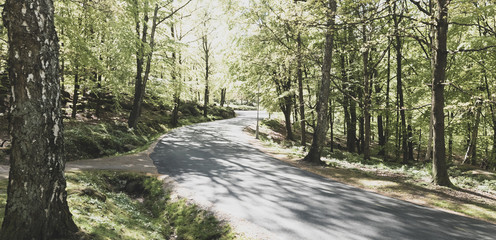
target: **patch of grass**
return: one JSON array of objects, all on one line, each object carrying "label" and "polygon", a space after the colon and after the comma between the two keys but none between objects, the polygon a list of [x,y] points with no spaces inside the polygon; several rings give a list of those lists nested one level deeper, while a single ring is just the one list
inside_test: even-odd
[{"label": "patch of grass", "polygon": [[208,239],[221,239],[226,240],[235,238],[229,226],[225,226],[210,213],[193,205],[188,205],[185,200],[181,200],[167,205],[167,211],[170,217],[170,221],[172,225],[176,229],[175,233],[183,239],[187,240]]},{"label": "patch of grass", "polygon": [[[74,220],[81,230],[91,239],[99,240],[116,239],[130,240],[139,239],[147,240],[158,239],[233,239],[234,235],[229,226],[215,218],[212,214],[193,205],[188,204],[183,200],[171,201],[168,193],[164,190],[162,181],[153,176],[134,173],[110,171],[83,171],[81,172],[71,172],[66,174],[67,181],[68,201]],[[7,180],[1,180],[0,185],[0,221],[3,221],[6,196]]]}]

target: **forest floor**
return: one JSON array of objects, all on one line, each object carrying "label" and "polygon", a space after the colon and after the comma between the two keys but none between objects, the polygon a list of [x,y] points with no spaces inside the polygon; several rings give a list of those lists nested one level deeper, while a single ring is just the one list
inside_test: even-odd
[{"label": "forest floor", "polygon": [[[331,179],[377,193],[417,204],[488,221],[496,224],[496,173],[470,167],[458,167],[450,172],[456,187],[450,188],[436,186],[432,184],[428,167],[419,165],[408,166],[399,164],[390,164],[379,159],[375,159],[365,163],[358,154],[351,154],[340,150],[336,150],[323,159],[327,162],[327,166],[314,165],[301,161],[305,153],[304,149],[295,143],[284,140],[284,128],[282,124],[278,124],[272,120],[263,120],[260,129],[260,140],[254,140],[253,144],[263,151],[280,160],[305,170],[322,176]],[[255,126],[249,126],[244,130],[254,135]]]}]

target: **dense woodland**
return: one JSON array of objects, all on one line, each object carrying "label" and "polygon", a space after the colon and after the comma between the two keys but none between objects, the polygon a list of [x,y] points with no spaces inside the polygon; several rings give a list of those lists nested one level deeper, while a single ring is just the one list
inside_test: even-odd
[{"label": "dense woodland", "polygon": [[[97,121],[111,109],[126,112],[126,123],[130,129],[137,128],[145,104],[165,106],[174,127],[182,114],[180,107],[189,101],[202,106],[203,117],[209,116],[209,106],[241,102],[255,104],[258,95],[264,110],[283,113],[287,139],[308,149],[307,161],[320,162],[322,156],[336,148],[362,154],[364,159],[375,157],[405,164],[417,162],[432,163],[433,181],[440,185],[450,185],[447,169],[453,164],[470,164],[486,169],[496,169],[496,3],[492,0],[431,0],[348,0],[342,1],[328,0],[256,0],[250,1],[150,0],[55,0],[52,7],[43,5],[50,21],[32,22],[40,25],[53,23],[58,36],[58,46],[50,45],[58,55],[57,70],[50,69],[60,79],[61,117],[67,119],[92,119]],[[20,59],[16,51],[8,51],[7,26],[1,29],[0,53],[1,61],[0,106],[3,118],[10,115],[13,119],[22,115],[16,108],[15,96],[31,96],[9,80],[7,70],[20,71],[6,62]],[[6,5],[26,15],[26,8],[8,1]],[[4,20],[17,18],[13,11],[4,11]],[[58,116],[55,110],[51,129],[58,128]],[[49,44],[56,42],[55,37],[42,31]],[[10,30],[18,23],[23,27],[28,23],[11,21]],[[57,133],[49,139],[57,143]],[[26,75],[28,87],[32,75]]]},{"label": "dense woodland", "polygon": [[[283,112],[286,125],[287,138],[307,145],[312,142],[306,134],[300,134],[301,139],[295,139],[294,131],[304,132],[325,131],[329,126],[329,133],[325,136],[332,139],[331,150],[336,147],[361,154],[366,159],[372,155],[407,164],[415,161],[432,162],[435,182],[442,185],[449,185],[446,168],[454,163],[470,164],[494,169],[496,162],[495,71],[494,67],[496,40],[495,4],[491,1],[411,1],[261,1],[245,6],[246,35],[239,40],[237,60],[231,59],[234,76],[245,85],[244,89],[253,94],[252,86],[259,84],[262,102],[266,109]],[[322,88],[329,89],[329,97],[323,94]]]},{"label": "dense woodland", "polygon": [[[340,147],[359,154],[381,156],[385,159],[407,163],[414,161],[431,162],[433,145],[446,149],[440,156],[445,163],[460,162],[494,169],[496,162],[496,128],[494,52],[496,43],[495,4],[491,1],[342,1],[338,3],[323,1],[97,1],[62,1],[55,1],[55,23],[60,42],[60,68],[64,111],[67,117],[76,118],[80,113],[96,119],[105,112],[103,108],[131,109],[128,118],[128,127],[136,127],[143,102],[158,102],[171,107],[173,124],[177,122],[181,102],[193,101],[203,105],[214,104],[224,105],[228,101],[255,101],[256,93],[260,93],[262,106],[270,112],[282,111],[286,124],[287,138],[306,146],[313,142],[309,134],[318,126],[318,114],[327,113],[328,137],[332,139],[331,147]],[[1,100],[2,112],[7,112],[10,93],[6,70],[7,45],[6,31],[3,27]],[[327,61],[330,83],[328,100],[319,102],[323,67]],[[294,130],[302,132],[300,139],[295,139]],[[326,34],[331,42],[326,48]],[[442,75],[437,68],[446,70]],[[203,114],[207,116],[208,107]]]}]

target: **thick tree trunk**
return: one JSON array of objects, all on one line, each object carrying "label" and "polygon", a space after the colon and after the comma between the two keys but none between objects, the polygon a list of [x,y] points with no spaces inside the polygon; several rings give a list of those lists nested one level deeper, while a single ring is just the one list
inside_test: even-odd
[{"label": "thick tree trunk", "polygon": [[329,0],[328,5],[327,24],[326,39],[325,43],[323,64],[321,70],[322,74],[316,108],[317,116],[317,122],[313,136],[312,144],[308,153],[303,160],[316,163],[322,163],[321,159],[322,150],[325,145],[325,139],[329,124],[328,119],[328,103],[330,88],[331,68],[332,62],[333,40],[336,9],[336,0]]},{"label": "thick tree trunk", "polygon": [[444,103],[444,84],[446,76],[447,54],[448,11],[448,0],[437,0],[437,5],[435,11],[435,19],[436,23],[434,39],[434,45],[432,51],[433,65],[434,63],[432,86],[432,105],[433,127],[433,163],[432,161],[433,179],[435,184],[444,186],[448,186],[452,185],[449,179],[446,162],[445,143]]},{"label": "thick tree trunk", "polygon": [[303,91],[303,79],[302,62],[302,58],[301,47],[302,49],[301,33],[298,33],[297,42],[297,70],[298,92],[299,107],[300,119],[300,127],[301,131],[300,144],[304,147],[306,147],[306,132],[305,105]]},{"label": "thick tree trunk", "polygon": [[64,157],[62,116],[60,106],[60,88],[58,62],[59,56],[59,49],[58,40],[54,25],[53,2],[36,0],[31,1],[19,0],[7,0],[4,7],[3,19],[8,32],[9,51],[8,64],[9,77],[12,84],[12,97],[10,129],[12,134],[12,142],[7,203],[0,238],[5,240],[18,239],[44,239],[67,238],[79,229],[73,221],[67,203],[66,182],[64,176],[65,159]]}]

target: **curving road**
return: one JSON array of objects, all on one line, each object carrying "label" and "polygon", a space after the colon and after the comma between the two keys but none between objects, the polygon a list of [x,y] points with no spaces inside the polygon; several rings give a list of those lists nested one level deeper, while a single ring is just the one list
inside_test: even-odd
[{"label": "curving road", "polygon": [[178,194],[190,198],[196,202],[230,218],[242,231],[256,231],[256,238],[275,239],[478,239],[496,239],[496,225],[469,218],[419,206],[366,191],[340,183],[303,171],[271,157],[250,146],[249,141],[250,137],[241,131],[244,127],[255,122],[256,112],[238,112],[237,118],[194,125],[177,129],[169,133],[158,143],[151,156],[159,172],[168,175],[175,181]]}]

